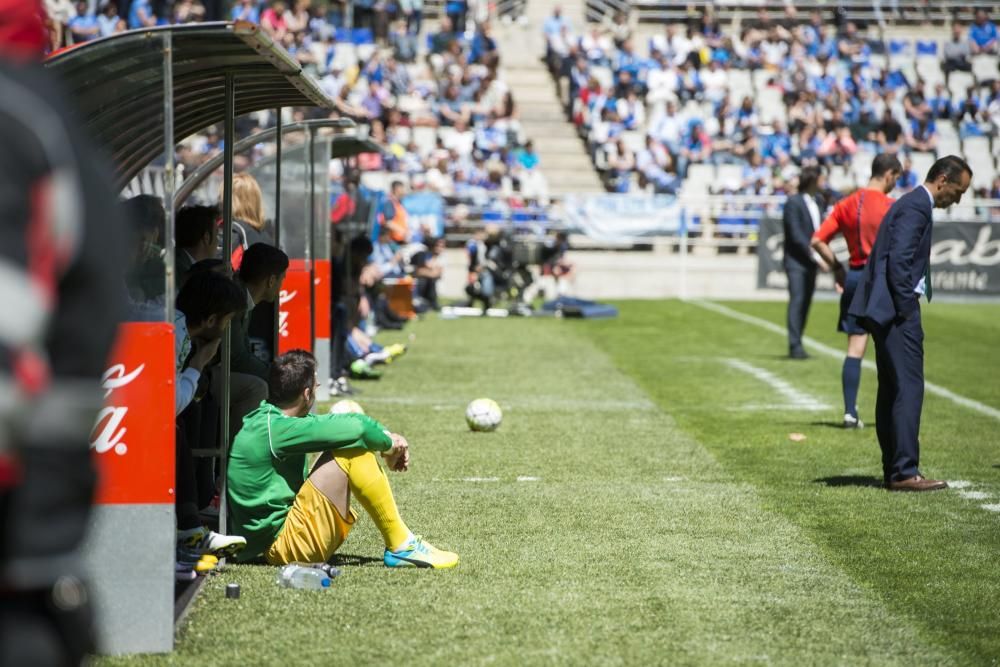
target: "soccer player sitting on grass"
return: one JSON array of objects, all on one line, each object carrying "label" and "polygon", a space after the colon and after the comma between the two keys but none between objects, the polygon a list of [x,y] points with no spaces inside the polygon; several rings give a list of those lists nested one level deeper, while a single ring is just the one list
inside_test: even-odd
[{"label": "soccer player sitting on grass", "polygon": [[[374,454],[379,452],[390,469],[401,472],[408,469],[410,459],[407,440],[367,416],[356,414],[311,415],[317,384],[315,358],[306,351],[294,350],[275,359],[269,373],[269,399],[246,417],[232,447],[228,473],[228,494],[235,532],[246,537],[247,547],[237,556],[241,560],[261,559],[274,566],[294,562],[325,563],[345,540],[358,515],[349,505],[352,493],[375,523],[385,542],[384,564],[389,567],[449,568],[459,563],[457,554],[439,550],[411,533],[401,518],[386,476]],[[306,454],[322,453],[311,470],[306,467]]]}]

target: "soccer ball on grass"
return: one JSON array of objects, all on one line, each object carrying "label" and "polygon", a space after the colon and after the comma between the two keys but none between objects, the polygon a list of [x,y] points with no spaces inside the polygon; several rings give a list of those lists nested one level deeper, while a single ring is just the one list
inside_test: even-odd
[{"label": "soccer ball on grass", "polygon": [[478,398],[469,403],[465,415],[467,424],[472,431],[486,432],[495,430],[500,424],[502,420],[502,412],[500,407],[494,400],[486,398]]},{"label": "soccer ball on grass", "polygon": [[352,413],[365,415],[366,414],[362,407],[355,401],[349,399],[345,399],[337,402],[331,406],[329,412],[332,414],[348,414]]}]

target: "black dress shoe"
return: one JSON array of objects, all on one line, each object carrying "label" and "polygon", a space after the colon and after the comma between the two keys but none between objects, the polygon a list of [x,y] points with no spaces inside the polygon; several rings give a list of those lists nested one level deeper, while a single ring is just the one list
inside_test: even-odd
[{"label": "black dress shoe", "polygon": [[804,349],[798,348],[800,349],[791,350],[789,353],[789,358],[794,359],[800,360],[809,358],[809,356]]}]

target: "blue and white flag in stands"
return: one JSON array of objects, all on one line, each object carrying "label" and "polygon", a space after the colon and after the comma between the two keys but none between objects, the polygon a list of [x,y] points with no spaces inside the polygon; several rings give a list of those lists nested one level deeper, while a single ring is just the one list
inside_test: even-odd
[{"label": "blue and white flag in stands", "polygon": [[402,198],[402,203],[408,215],[408,222],[411,234],[411,240],[415,242],[423,241],[427,229],[433,237],[439,237],[444,234],[445,216],[445,205],[443,197],[438,193],[426,190],[411,193]]},{"label": "blue and white flag in stands", "polygon": [[627,243],[643,237],[675,235],[681,232],[684,222],[684,210],[675,195],[634,196],[624,195],[566,195],[564,201],[566,218],[571,227],[596,240]]}]

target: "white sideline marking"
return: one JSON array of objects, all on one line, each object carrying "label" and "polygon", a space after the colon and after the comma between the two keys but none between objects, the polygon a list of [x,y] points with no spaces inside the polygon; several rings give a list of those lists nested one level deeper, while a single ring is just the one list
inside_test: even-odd
[{"label": "white sideline marking", "polygon": [[498,482],[500,481],[498,477],[467,477],[462,479],[462,481],[467,482],[477,483],[482,482]]},{"label": "white sideline marking", "polygon": [[[553,398],[543,396],[534,398],[527,397],[512,401],[500,401],[502,409],[548,410],[552,409],[583,410],[595,412],[617,412],[625,410],[650,411],[658,409],[652,401],[644,400],[625,401],[621,400],[606,400],[594,401]],[[365,397],[362,402],[421,407],[428,406],[435,411],[456,410],[465,410],[466,402],[445,403],[447,399],[415,396],[390,396],[376,397]]]},{"label": "white sideline marking", "polygon": [[684,477],[674,476],[663,477],[663,481],[668,482],[677,482],[684,481]]},{"label": "white sideline marking", "polygon": [[770,386],[788,401],[788,408],[813,411],[828,410],[832,407],[818,399],[798,390],[794,386],[765,369],[760,368],[738,359],[728,358],[724,360],[728,365],[751,375]]},{"label": "white sideline marking", "polygon": [[993,512],[1000,512],[1000,504],[983,504],[980,508]]},{"label": "white sideline marking", "polygon": [[541,480],[541,478],[533,476],[518,476],[517,479],[518,482],[536,482]]},{"label": "white sideline marking", "polygon": [[964,491],[959,491],[958,495],[965,499],[974,500],[985,500],[990,498],[990,494],[984,492],[978,491],[974,491],[962,490]]},{"label": "white sideline marking", "polygon": [[[703,308],[759,327],[783,336],[787,335],[786,329],[766,320],[737,311],[716,303],[699,300],[694,300],[686,302]],[[925,380],[925,388],[929,392],[980,413],[1000,421],[1000,410],[955,393],[946,388]],[[803,342],[826,355],[840,360],[844,355],[844,351],[835,349],[804,335]],[[877,370],[876,365],[868,360],[863,362],[863,367],[872,370]]]},{"label": "white sideline marking", "polygon": [[971,482],[963,480],[958,480],[954,481],[949,481],[948,483],[951,488],[958,489],[964,489],[968,488],[973,485]]}]

